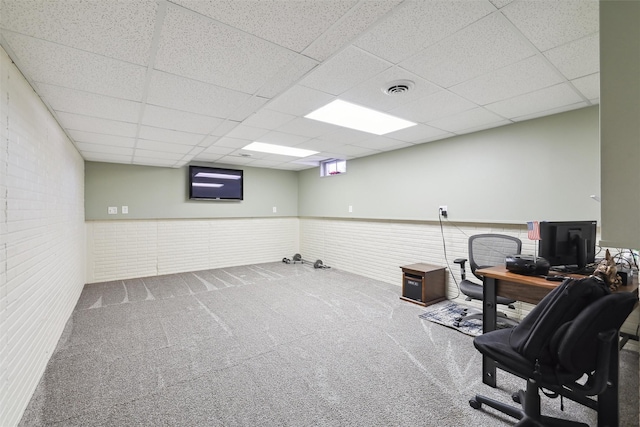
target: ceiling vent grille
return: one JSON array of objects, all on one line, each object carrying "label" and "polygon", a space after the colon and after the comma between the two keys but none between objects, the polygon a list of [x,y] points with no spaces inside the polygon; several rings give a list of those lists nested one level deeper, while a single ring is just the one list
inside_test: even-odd
[{"label": "ceiling vent grille", "polygon": [[397,80],[386,85],[382,90],[386,94],[391,96],[395,96],[399,95],[404,94],[412,90],[415,84],[413,81],[407,80]]}]

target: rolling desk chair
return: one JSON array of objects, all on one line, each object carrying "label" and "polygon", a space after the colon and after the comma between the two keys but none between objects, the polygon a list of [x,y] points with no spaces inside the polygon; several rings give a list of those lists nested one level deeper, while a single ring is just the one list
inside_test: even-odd
[{"label": "rolling desk chair", "polygon": [[[511,236],[498,234],[480,234],[469,237],[468,244],[469,263],[472,273],[482,282],[482,277],[476,274],[476,270],[483,268],[499,265],[504,265],[506,257],[510,255],[516,255],[521,253],[522,243],[520,239]],[[460,291],[465,295],[467,301],[476,300],[483,301],[483,286],[479,284],[466,279],[465,263],[468,261],[464,258],[459,258],[454,260],[455,263],[460,265],[461,273]],[[459,326],[459,322],[465,319],[482,319],[482,312],[480,311],[470,315],[467,308],[462,316],[455,319],[455,326]],[[515,300],[499,296],[496,303],[508,306],[508,308],[514,309]],[[507,317],[505,313],[498,312],[498,316],[501,320],[510,323],[516,323]]]},{"label": "rolling desk chair", "polygon": [[[544,389],[554,393],[548,397],[565,397],[597,411],[598,426],[617,426],[619,422],[618,379],[618,331],[637,303],[637,298],[632,292],[620,292],[604,296],[587,305],[577,316],[551,331],[543,327],[538,329],[540,335],[528,337],[525,346],[513,341],[513,333],[522,325],[538,325],[544,322],[544,317],[557,317],[553,310],[542,309],[535,313],[531,311],[532,321],[525,319],[513,330],[505,329],[489,332],[474,338],[474,345],[478,351],[496,361],[502,369],[527,380],[526,391],[521,390],[512,396],[514,401],[521,404],[522,409],[478,394],[468,402],[476,410],[484,404],[520,420],[515,426],[535,426],[540,427],[563,426],[589,426],[580,422],[542,416],[539,390]],[[549,342],[550,357],[530,357],[540,351],[540,341]]]}]

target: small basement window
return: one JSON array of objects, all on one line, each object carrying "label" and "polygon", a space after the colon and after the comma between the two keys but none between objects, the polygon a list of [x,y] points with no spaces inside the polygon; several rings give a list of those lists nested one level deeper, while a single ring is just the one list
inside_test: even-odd
[{"label": "small basement window", "polygon": [[325,160],[320,163],[320,172],[321,176],[339,175],[340,174],[346,173],[346,160],[331,159],[329,160]]}]

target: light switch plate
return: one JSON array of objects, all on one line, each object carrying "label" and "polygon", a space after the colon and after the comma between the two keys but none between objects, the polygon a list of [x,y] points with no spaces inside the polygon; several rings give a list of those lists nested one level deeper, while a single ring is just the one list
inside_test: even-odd
[{"label": "light switch plate", "polygon": [[128,214],[128,206],[122,206],[121,209],[121,213],[124,214]]}]

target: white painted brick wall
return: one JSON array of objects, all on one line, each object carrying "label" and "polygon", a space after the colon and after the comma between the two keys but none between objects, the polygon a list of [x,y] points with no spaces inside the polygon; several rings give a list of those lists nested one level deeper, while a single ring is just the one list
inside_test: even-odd
[{"label": "white painted brick wall", "polygon": [[3,50],[0,49],[0,120],[1,136],[0,179],[1,185],[0,220],[0,425],[9,426],[17,424],[43,372],[84,285],[85,267],[84,204],[84,163],[81,157]]},{"label": "white painted brick wall", "polygon": [[87,247],[87,283],[148,276],[275,261],[288,257],[299,251],[299,222],[297,218],[286,217],[282,218],[257,218],[177,220],[86,221]]}]

